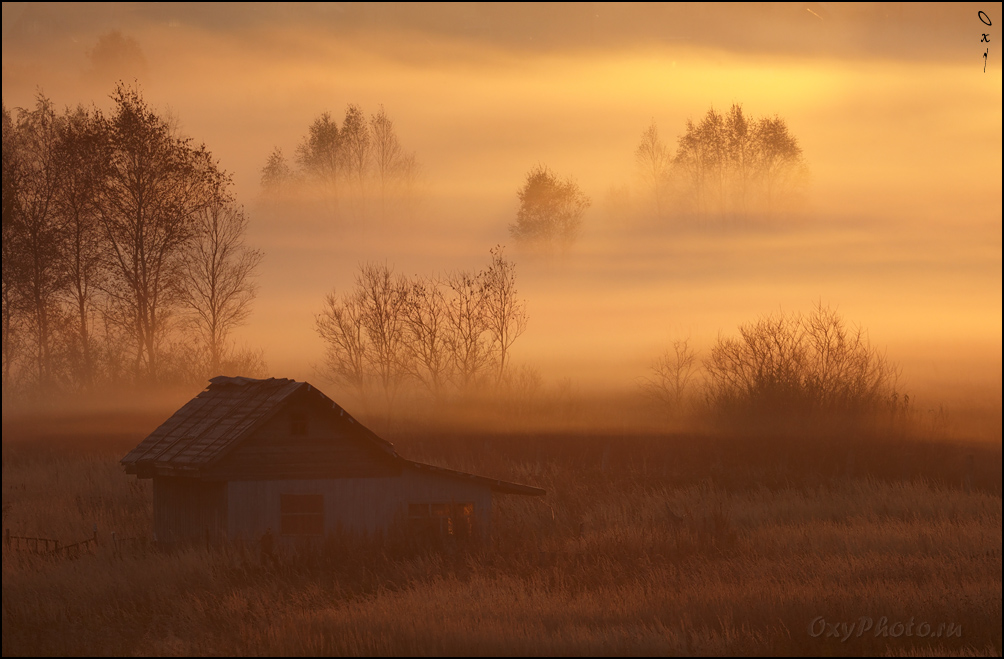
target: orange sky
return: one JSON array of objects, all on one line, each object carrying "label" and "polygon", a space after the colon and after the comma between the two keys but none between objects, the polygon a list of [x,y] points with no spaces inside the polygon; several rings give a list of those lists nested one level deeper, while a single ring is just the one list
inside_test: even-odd
[{"label": "orange sky", "polygon": [[[235,179],[237,195],[252,215],[250,241],[265,252],[255,313],[237,340],[263,347],[273,375],[309,379],[324,349],[312,325],[327,290],[349,286],[358,263],[375,259],[410,275],[485,264],[490,246],[507,242],[519,184],[537,162],[574,177],[593,201],[580,242],[566,258],[544,262],[515,253],[531,325],[515,347],[515,360],[540,368],[547,378],[571,377],[583,386],[632,387],[658,353],[675,337],[689,336],[700,348],[764,311],[808,309],[817,299],[837,307],[901,364],[907,384],[945,389],[972,383],[1001,405],[1001,73],[998,23],[1001,5],[841,5],[613,7],[608,5],[419,7],[340,5],[334,7],[134,5],[30,5],[3,3],[3,99],[8,108],[30,104],[38,88],[60,105],[92,102],[106,109],[115,78],[137,75],[148,103],[176,117],[185,133],[205,143]],[[794,226],[729,231],[641,228],[624,219],[643,199],[632,157],[642,131],[655,119],[665,140],[674,143],[686,119],[735,102],[755,116],[779,114],[799,139],[813,176],[807,209]],[[338,118],[350,102],[372,113],[382,103],[422,165],[421,204],[412,217],[395,225],[342,224],[306,207],[267,208],[257,200],[259,170],[274,145],[291,155],[313,117],[328,109]],[[143,59],[98,65],[88,56],[98,38],[114,29],[138,42]],[[992,31],[986,73],[979,44],[982,30]],[[978,8],[993,18],[991,29],[977,22]]]}]

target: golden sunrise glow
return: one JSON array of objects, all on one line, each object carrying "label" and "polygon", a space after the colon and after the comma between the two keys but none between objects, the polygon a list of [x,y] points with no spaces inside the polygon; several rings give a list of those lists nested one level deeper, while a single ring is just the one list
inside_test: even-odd
[{"label": "golden sunrise glow", "polygon": [[3,46],[2,645],[5,656],[1002,656],[1002,3],[2,3]]}]

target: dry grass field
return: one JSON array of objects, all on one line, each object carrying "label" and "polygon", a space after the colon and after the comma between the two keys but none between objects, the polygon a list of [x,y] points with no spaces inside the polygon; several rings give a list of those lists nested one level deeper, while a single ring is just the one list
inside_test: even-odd
[{"label": "dry grass field", "polygon": [[331,538],[321,550],[282,556],[277,566],[261,566],[255,547],[193,547],[165,553],[143,543],[151,531],[151,486],[124,474],[117,460],[159,420],[139,417],[115,420],[115,433],[94,419],[45,430],[38,424],[5,422],[3,434],[3,524],[13,535],[51,537],[67,543],[90,537],[97,526],[99,545],[77,557],[56,557],[3,548],[3,655],[152,655],[566,654],[1001,655],[1001,445],[952,441],[738,437],[683,435],[510,434],[490,435],[416,433],[393,438],[400,452],[409,457],[547,488],[545,499],[497,496],[491,540],[479,545],[417,548],[386,539]]}]

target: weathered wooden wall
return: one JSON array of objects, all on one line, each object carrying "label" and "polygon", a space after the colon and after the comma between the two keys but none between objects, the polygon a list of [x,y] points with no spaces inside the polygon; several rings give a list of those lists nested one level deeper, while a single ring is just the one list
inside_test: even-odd
[{"label": "weathered wooden wall", "polygon": [[153,480],[154,531],[157,541],[166,544],[206,540],[207,536],[214,542],[224,538],[227,528],[227,483],[217,481],[207,481],[191,478],[157,476]]},{"label": "weathered wooden wall", "polygon": [[322,494],[324,499],[324,526],[326,534],[339,530],[370,533],[389,530],[393,523],[405,520],[410,503],[473,503],[479,532],[487,534],[490,529],[491,489],[486,485],[421,472],[406,466],[399,477],[379,478],[348,478],[332,479],[231,481],[228,485],[228,533],[230,537],[256,541],[268,527],[278,536],[281,523],[280,504],[281,494]]}]

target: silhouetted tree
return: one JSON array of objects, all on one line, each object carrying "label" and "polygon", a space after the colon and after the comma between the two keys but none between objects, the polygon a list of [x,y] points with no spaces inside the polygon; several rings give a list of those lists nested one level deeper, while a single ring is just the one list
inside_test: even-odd
[{"label": "silhouetted tree", "polygon": [[253,277],[263,255],[261,251],[249,248],[245,241],[248,220],[242,208],[236,206],[225,189],[226,180],[221,178],[214,185],[208,202],[195,212],[192,236],[182,263],[182,301],[192,314],[195,325],[209,355],[209,371],[213,376],[221,374],[221,367],[229,351],[228,338],[233,329],[243,324],[248,318],[257,288]]},{"label": "silhouetted tree", "polygon": [[697,355],[689,346],[689,340],[675,340],[671,349],[667,350],[651,364],[652,377],[645,381],[644,386],[645,392],[667,411],[675,413],[680,410],[686,393],[698,368]]},{"label": "silhouetted tree", "polygon": [[335,290],[327,295],[323,309],[315,318],[316,328],[326,347],[323,375],[332,381],[353,388],[362,396],[365,387],[367,339],[364,320],[364,302],[361,291],[357,290],[340,295]]},{"label": "silhouetted tree", "polygon": [[574,242],[581,228],[582,216],[591,203],[571,179],[561,180],[545,166],[539,164],[528,173],[524,185],[517,193],[520,202],[515,223],[510,225],[510,233],[519,243],[540,245],[546,247],[558,246],[565,249]]},{"label": "silhouetted tree", "polygon": [[395,276],[387,265],[368,264],[361,267],[356,279],[356,284],[362,303],[362,321],[369,345],[365,355],[370,367],[382,389],[389,412],[403,375],[408,370],[405,361],[408,356],[406,350],[406,321],[408,285],[403,277]]},{"label": "silhouetted tree", "polygon": [[60,150],[59,119],[49,99],[39,95],[32,110],[19,110],[12,131],[12,147],[16,153],[12,165],[13,179],[16,183],[10,229],[4,240],[13,249],[4,255],[5,264],[10,259],[14,311],[22,311],[31,339],[34,367],[33,382],[43,390],[52,385],[56,369],[57,335],[64,318],[59,298],[67,279],[64,267],[64,255],[66,246],[65,223],[59,207],[61,193],[66,171]]},{"label": "silhouetted tree", "polygon": [[107,278],[105,252],[102,241],[100,220],[101,190],[108,168],[108,141],[101,114],[79,105],[75,110],[66,113],[59,125],[60,155],[65,171],[58,206],[64,221],[66,240],[63,267],[67,278],[66,285],[73,317],[70,349],[72,370],[81,387],[91,387],[96,376],[95,338],[93,328],[96,319],[98,290]]},{"label": "silhouetted tree", "polygon": [[722,115],[711,108],[698,125],[688,119],[684,133],[679,139],[673,162],[686,186],[686,195],[693,210],[701,217],[747,217],[751,211],[759,211],[768,218],[792,198],[796,190],[804,181],[807,172],[797,140],[790,134],[784,121],[778,117],[751,120],[744,115],[741,105],[734,104],[727,115]]},{"label": "silhouetted tree", "polygon": [[494,382],[501,385],[510,372],[510,348],[526,328],[525,301],[518,298],[515,283],[515,264],[505,258],[501,246],[492,249],[490,267],[479,272],[455,271],[444,278],[395,276],[387,265],[361,265],[352,290],[340,295],[333,292],[327,296],[323,310],[315,317],[317,331],[326,344],[326,356],[322,374],[332,380],[356,389],[362,395],[370,383],[382,388],[387,406],[392,404],[399,387],[410,377],[440,401],[450,383],[465,393],[484,383],[491,369]]},{"label": "silhouetted tree", "polygon": [[368,125],[364,114],[358,105],[351,104],[347,107],[341,130],[341,140],[343,144],[343,155],[347,171],[354,175],[361,191],[368,169],[371,152],[371,140]]},{"label": "silhouetted tree", "polygon": [[684,135],[679,138],[674,164],[683,171],[690,184],[692,201],[699,215],[705,216],[720,204],[723,193],[723,175],[727,160],[726,147],[727,142],[724,133],[724,120],[712,107],[700,124],[695,124],[688,118]]},{"label": "silhouetted tree", "polygon": [[791,192],[793,187],[798,184],[800,175],[804,176],[804,165],[802,161],[802,150],[798,145],[797,141],[789,132],[784,120],[776,116],[772,118],[763,118],[757,123],[755,132],[756,152],[756,161],[766,197],[766,212],[769,217],[776,209],[780,198]]},{"label": "silhouetted tree", "polygon": [[370,118],[370,132],[372,136],[373,146],[372,151],[376,174],[380,185],[381,203],[385,205],[387,194],[387,188],[394,180],[401,168],[404,155],[398,139],[394,131],[393,123],[381,105],[378,113]]},{"label": "silhouetted tree", "polygon": [[262,169],[260,184],[266,195],[273,197],[280,197],[287,189],[294,177],[293,172],[280,147],[275,147]]},{"label": "silhouetted tree", "polygon": [[[342,136],[335,121],[331,119],[330,113],[324,112],[308,127],[308,134],[297,149],[297,159],[300,165],[309,176],[328,187],[332,195],[338,195],[338,184],[343,167]],[[281,165],[281,161],[275,162],[276,151],[273,151],[268,164]],[[275,173],[282,173],[280,167]]]},{"label": "silhouetted tree", "polygon": [[167,377],[189,371],[196,360],[190,339],[167,322],[185,300],[206,317],[206,345],[199,368],[218,367],[221,349],[231,362],[261,372],[261,351],[225,349],[228,330],[246,317],[253,290],[245,273],[261,255],[242,246],[246,220],[228,196],[229,178],[218,170],[206,149],[174,135],[173,127],[145,104],[138,91],[119,85],[112,97],[115,106],[111,116],[82,106],[59,113],[40,94],[33,109],[3,112],[3,375],[5,401],[16,395],[88,389],[99,380],[121,384],[160,379],[162,365]]},{"label": "silhouetted tree", "polygon": [[115,110],[108,120],[110,164],[103,188],[100,218],[112,274],[105,289],[113,301],[117,319],[136,337],[136,369],[154,381],[158,380],[158,355],[167,327],[167,317],[178,299],[182,267],[193,232],[195,216],[211,201],[210,191],[220,184],[220,176],[204,146],[194,147],[190,140],[175,137],[166,121],[149,108],[137,91],[120,84],[113,95]]},{"label": "silhouetted tree", "polygon": [[739,337],[719,337],[705,365],[709,376],[708,397],[713,408],[727,420],[771,420],[775,422],[821,418],[851,422],[864,419],[897,404],[896,370],[869,342],[862,329],[850,330],[835,310],[819,305],[808,315],[779,313],[763,316],[754,322],[739,326]]},{"label": "silhouetted tree", "polygon": [[443,290],[443,283],[436,277],[420,277],[409,283],[405,319],[405,324],[407,331],[406,344],[411,356],[405,363],[413,377],[423,384],[436,399],[440,399],[451,377],[453,368],[453,356],[451,351],[448,303]]},{"label": "silhouetted tree", "polygon": [[[307,134],[295,152],[299,172],[290,168],[278,147],[270,154],[262,171],[261,186],[265,195],[276,196],[284,186],[302,179],[316,182],[323,187],[333,205],[337,206],[340,199],[356,200],[355,210],[366,211],[365,201],[374,191],[373,184],[378,187],[381,212],[385,214],[390,203],[407,201],[417,177],[418,165],[414,154],[404,149],[396,133],[393,121],[381,105],[377,113],[367,118],[359,104],[348,104],[340,128],[328,112],[324,112],[309,126]],[[351,189],[346,189],[342,182],[352,183]]]},{"label": "silhouetted tree", "polygon": [[528,320],[525,300],[519,299],[516,284],[515,263],[506,259],[502,245],[497,245],[490,250],[491,260],[490,267],[483,273],[484,299],[484,314],[488,330],[492,338],[492,344],[496,354],[497,367],[496,380],[497,384],[501,384],[506,373],[510,348],[517,338],[525,332]]},{"label": "silhouetted tree", "polygon": [[21,256],[15,245],[16,220],[19,212],[18,195],[22,170],[16,130],[12,116],[4,104],[3,108],[2,169],[2,267],[3,392],[5,401],[12,391],[10,387],[15,365],[20,359],[23,341],[22,326],[22,316],[16,308],[23,278]]},{"label": "silhouetted tree", "polygon": [[657,217],[661,219],[663,216],[673,157],[668,147],[663,143],[658,134],[657,126],[654,121],[643,134],[635,153],[636,163],[643,179],[652,192],[656,208]]},{"label": "silhouetted tree", "polygon": [[465,271],[458,271],[450,274],[445,281],[451,292],[447,305],[447,315],[449,330],[449,340],[458,387],[464,391],[470,390],[478,381],[485,368],[491,363],[491,343],[487,335],[489,331],[489,323],[486,312],[486,300],[487,292],[482,273],[473,273]]},{"label": "silhouetted tree", "polygon": [[732,210],[745,218],[749,208],[749,196],[757,169],[757,136],[755,127],[743,114],[741,105],[733,104],[725,120],[726,142],[728,157],[728,170],[730,174]]}]

